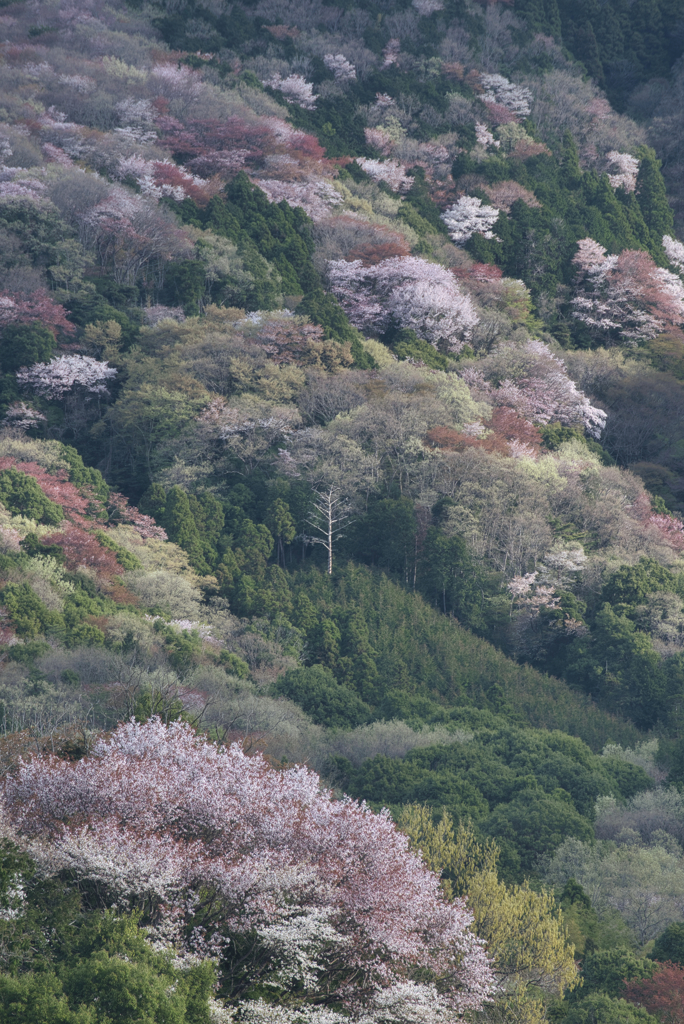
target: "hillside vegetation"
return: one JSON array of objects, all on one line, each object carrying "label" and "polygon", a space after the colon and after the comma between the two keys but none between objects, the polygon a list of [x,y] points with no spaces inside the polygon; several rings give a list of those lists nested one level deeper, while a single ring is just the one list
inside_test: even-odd
[{"label": "hillside vegetation", "polygon": [[0,1],[0,744],[0,1016],[19,1024],[219,1024],[439,1024],[467,1016],[496,1024],[648,1024],[680,1020],[684,979],[684,479],[683,6],[681,0],[544,2],[249,0],[11,2]]}]

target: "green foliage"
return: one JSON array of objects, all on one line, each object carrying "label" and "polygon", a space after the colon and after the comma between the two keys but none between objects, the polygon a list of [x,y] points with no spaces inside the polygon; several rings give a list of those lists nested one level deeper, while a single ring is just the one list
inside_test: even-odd
[{"label": "green foliage", "polygon": [[[388,805],[417,802],[445,808],[456,818],[472,817],[484,834],[494,837],[502,850],[502,869],[514,880],[534,871],[540,857],[553,852],[568,836],[588,841],[593,837],[592,820],[596,797],[616,791],[616,781],[607,768],[604,759],[593,755],[581,741],[562,734],[507,727],[494,730],[481,729],[470,742],[411,750],[402,761],[378,755],[356,768],[338,762],[337,768],[348,791],[359,798]],[[641,771],[641,789],[649,785],[648,777]]]},{"label": "green foliage", "polygon": [[63,622],[62,617],[57,613],[50,611],[46,607],[35,594],[28,583],[8,583],[0,592],[0,598],[17,633],[21,637],[32,638],[45,633],[52,628],[58,628]]},{"label": "green foliage", "polygon": [[288,697],[300,706],[316,723],[333,728],[353,728],[367,721],[370,715],[370,707],[360,700],[354,691],[338,683],[330,670],[321,665],[290,670],[280,677],[275,687],[275,692]]},{"label": "green foliage", "polygon": [[3,328],[0,337],[0,362],[3,372],[15,372],[22,367],[41,362],[49,362],[55,350],[55,339],[53,334],[49,329],[38,324],[9,324]]},{"label": "green foliage", "polygon": [[652,952],[652,959],[663,962],[668,961],[684,966],[684,923],[676,922],[667,926],[663,933],[656,940]]},{"label": "green foliage", "polygon": [[573,1006],[563,1019],[566,1024],[657,1024],[657,1019],[651,1015],[645,1010],[621,999],[614,999],[607,995],[597,993],[592,995]]},{"label": "green foliage", "polygon": [[591,953],[584,958],[582,965],[583,987],[575,993],[575,998],[580,1001],[586,996],[600,992],[617,999],[624,993],[623,982],[627,980],[651,978],[657,966],[652,959],[638,956],[633,950],[626,947],[617,947],[612,949],[599,950]]},{"label": "green foliage", "polygon": [[0,470],[0,501],[9,511],[48,525],[58,525],[64,518],[62,507],[48,498],[33,477],[26,473],[13,468]]}]

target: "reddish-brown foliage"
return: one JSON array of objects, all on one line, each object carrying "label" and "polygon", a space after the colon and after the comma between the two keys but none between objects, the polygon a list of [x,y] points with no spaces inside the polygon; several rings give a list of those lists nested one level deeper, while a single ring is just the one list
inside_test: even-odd
[{"label": "reddish-brown foliage", "polygon": [[109,579],[114,576],[121,574],[122,570],[113,552],[106,548],[91,534],[76,526],[71,526],[66,529],[43,538],[43,543],[59,545],[64,553],[66,566],[71,572],[83,566],[93,569],[102,579]]},{"label": "reddish-brown foliage", "polygon": [[503,271],[495,265],[491,264],[476,263],[468,267],[457,267],[451,268],[451,272],[459,279],[463,280],[468,279],[474,280],[480,282],[496,281],[501,279],[503,275]]},{"label": "reddish-brown foliage", "polygon": [[212,119],[191,119],[184,125],[175,118],[161,114],[157,119],[157,125],[163,132],[162,144],[174,153],[175,158],[206,174],[212,159],[217,165],[217,171],[228,162],[231,155],[240,150],[247,160],[260,158],[266,146],[271,150],[274,145],[273,134],[267,126],[250,124],[238,116],[232,116],[223,121]]},{"label": "reddish-brown foliage", "polygon": [[488,118],[493,125],[501,125],[517,121],[516,115],[508,108],[500,104],[492,102],[485,102],[488,114]]},{"label": "reddish-brown foliage", "polygon": [[350,251],[347,256],[347,260],[360,260],[365,267],[379,264],[383,260],[398,256],[406,256],[410,255],[410,249],[403,237],[399,236],[395,239],[382,242],[361,244]]},{"label": "reddish-brown foliage", "polygon": [[625,981],[624,998],[643,1007],[650,1013],[658,1016],[664,1024],[684,1024],[684,967],[667,961],[650,979]]},{"label": "reddish-brown foliage", "polygon": [[281,24],[277,25],[264,25],[263,28],[271,34],[275,38],[279,40],[283,40],[287,38],[295,39],[301,34],[300,29]]},{"label": "reddish-brown foliage", "polygon": [[332,371],[351,365],[352,358],[349,346],[343,346],[323,338],[323,329],[318,325],[296,323],[291,324],[286,321],[266,321],[249,340],[263,348],[271,360],[277,364],[286,364],[291,363],[325,369]]},{"label": "reddish-brown foliage", "polygon": [[50,474],[44,468],[33,462],[21,462],[11,457],[0,458],[0,471],[6,469],[13,468],[34,478],[43,492],[49,499],[62,507],[67,518],[72,522],[84,526],[88,525],[84,517],[88,513],[91,502],[89,498],[80,493],[78,489],[66,479],[65,475]]},{"label": "reddish-brown foliage", "polygon": [[430,447],[453,451],[463,451],[468,448],[479,448],[491,454],[510,456],[517,454],[533,455],[538,453],[542,442],[542,438],[538,428],[517,414],[513,409],[506,407],[495,408],[491,421],[487,425],[490,431],[486,437],[480,438],[466,434],[445,426],[432,428],[425,437],[425,443]]},{"label": "reddish-brown foliage", "polygon": [[54,335],[59,331],[69,334],[73,333],[75,329],[74,325],[68,321],[65,308],[51,299],[47,292],[41,289],[35,291],[29,299],[23,298],[19,295],[12,293],[5,293],[0,296],[0,329],[5,325],[14,323],[21,324],[39,324],[50,329]]},{"label": "reddish-brown foliage", "polygon": [[216,183],[215,189],[210,188],[213,183],[208,183],[209,187],[196,184],[193,177],[174,164],[162,161],[157,161],[154,166],[154,181],[157,186],[169,186],[173,187],[180,186],[188,197],[193,200],[200,206],[206,205],[211,197],[211,193],[220,190],[222,184]]}]

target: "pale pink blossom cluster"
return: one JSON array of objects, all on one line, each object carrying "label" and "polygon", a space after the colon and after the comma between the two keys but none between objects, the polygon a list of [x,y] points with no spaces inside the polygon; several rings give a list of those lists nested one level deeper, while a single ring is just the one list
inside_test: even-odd
[{"label": "pale pink blossom cluster", "polygon": [[386,68],[391,66],[397,62],[401,49],[401,44],[399,38],[391,38],[384,48],[383,51],[383,62],[382,67]]},{"label": "pale pink blossom cluster", "polygon": [[622,187],[626,192],[634,192],[636,188],[637,178],[639,167],[639,160],[629,154],[612,150],[605,155],[612,172],[607,174],[612,188]]},{"label": "pale pink blossom cluster", "polygon": [[525,117],[529,114],[531,109],[532,93],[525,87],[513,84],[501,74],[483,74],[480,79],[486,91],[482,97],[483,101],[501,105],[520,117]]},{"label": "pale pink blossom cluster", "polygon": [[428,16],[437,11],[443,10],[444,6],[443,0],[412,0],[412,5],[418,12],[421,16]]},{"label": "pale pink blossom cluster", "polygon": [[579,272],[578,286],[572,302],[574,316],[598,333],[616,331],[623,340],[631,343],[651,339],[668,327],[679,325],[684,321],[684,285],[678,276],[656,265],[648,253],[640,250],[626,250],[618,255],[607,255],[606,250],[590,237],[578,242],[578,251],[573,260]]},{"label": "pale pink blossom cluster", "polygon": [[356,79],[356,71],[354,65],[350,62],[341,54],[330,54],[324,55],[323,60],[325,65],[334,75],[337,81],[350,81]]},{"label": "pale pink blossom cluster", "polygon": [[392,134],[381,127],[370,128],[368,127],[364,129],[364,135],[367,143],[387,156],[395,148],[396,141]]},{"label": "pale pink blossom cluster", "polygon": [[497,148],[500,146],[500,142],[494,139],[494,137],[487,127],[481,123],[476,123],[475,128],[476,140],[478,144],[486,148],[493,146]]},{"label": "pale pink blossom cluster", "polygon": [[155,66],[151,72],[162,92],[170,97],[181,97],[189,99],[197,99],[202,91],[202,79],[199,73],[183,65],[164,63]]},{"label": "pale pink blossom cluster", "polygon": [[364,267],[362,261],[329,261],[328,274],[332,290],[340,300],[353,324],[365,332],[382,333],[393,323],[412,329],[436,347],[441,346],[452,352],[458,352],[479,320],[471,297],[461,292],[452,274],[442,266],[417,257],[391,257],[373,266]]},{"label": "pale pink blossom cluster", "polygon": [[498,208],[483,204],[479,198],[464,196],[440,215],[445,224],[453,241],[458,245],[464,245],[476,232],[488,239],[496,238],[491,229],[501,213]]},{"label": "pale pink blossom cluster", "polygon": [[38,363],[28,368],[21,368],[15,375],[20,386],[30,388],[40,396],[49,399],[59,400],[75,388],[81,388],[92,395],[107,395],[108,391],[105,382],[114,378],[118,372],[106,363],[81,355],[67,355],[54,358],[50,363]]},{"label": "pale pink blossom cluster", "polygon": [[16,401],[9,406],[2,421],[2,425],[7,428],[24,431],[37,427],[46,422],[46,418],[44,414],[32,407],[21,401]]},{"label": "pale pink blossom cluster", "polygon": [[285,201],[292,207],[301,207],[315,222],[329,215],[331,208],[342,203],[343,198],[330,182],[319,178],[314,178],[306,182],[283,181],[275,179],[264,179],[260,178],[253,180],[267,196],[270,201],[275,203]]},{"label": "pale pink blossom cluster", "polygon": [[605,427],[607,416],[602,409],[592,406],[588,399],[568,376],[564,361],[552,353],[545,344],[539,341],[529,340],[520,353],[527,365],[517,380],[505,379],[496,386],[486,380],[482,370],[472,367],[465,368],[460,375],[464,381],[492,405],[510,407],[530,422],[545,424],[555,421],[567,426],[582,425],[591,436],[598,439]]},{"label": "pale pink blossom cluster", "polygon": [[357,158],[357,162],[367,174],[376,180],[385,181],[394,191],[407,191],[413,183],[413,179],[406,175],[406,168],[393,160],[381,160],[365,158]]},{"label": "pale pink blossom cluster", "polygon": [[306,81],[302,75],[292,74],[285,78],[277,74],[270,79],[264,80],[263,84],[281,92],[287,100],[305,109],[312,110],[316,108],[316,97],[313,92],[313,84]]},{"label": "pale pink blossom cluster", "polygon": [[665,235],[662,240],[663,248],[667,257],[670,262],[680,273],[684,272],[684,244],[683,244],[671,236]]},{"label": "pale pink blossom cluster", "polygon": [[[426,972],[441,979],[441,999],[452,1014],[479,1009],[494,989],[492,971],[481,943],[470,931],[472,918],[464,900],[444,901],[438,879],[413,852],[386,812],[376,814],[355,801],[334,799],[304,765],[281,771],[271,769],[260,755],[248,758],[236,744],[227,749],[206,742],[181,723],[165,726],[157,718],[143,725],[131,721],[97,743],[91,756],[72,764],[52,757],[31,760],[5,782],[4,812],[45,873],[67,869],[82,882],[97,883],[113,904],[138,907],[149,913],[198,913],[224,937],[259,931],[272,954],[272,983],[288,986],[279,972],[304,955],[307,987],[320,988],[340,972],[350,980],[335,995],[349,1006],[361,1008],[366,1000],[396,1001],[411,972]],[[188,946],[202,949],[202,937],[190,931]],[[404,1001],[421,997],[403,991]]]},{"label": "pale pink blossom cluster", "polygon": [[153,327],[162,321],[171,319],[177,322],[183,322],[186,318],[184,313],[182,307],[169,307],[161,304],[157,304],[143,309],[143,315],[145,322],[148,326]]}]

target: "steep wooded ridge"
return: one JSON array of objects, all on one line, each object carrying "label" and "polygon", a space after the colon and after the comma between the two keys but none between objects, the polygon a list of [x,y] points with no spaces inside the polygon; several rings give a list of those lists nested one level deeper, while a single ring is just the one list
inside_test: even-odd
[{"label": "steep wooded ridge", "polygon": [[684,1018],[684,242],[684,0],[528,0],[483,4],[462,0],[311,0],[0,3],[0,1019],[20,1024],[445,1024],[466,1018],[501,1024],[652,1024]]}]

